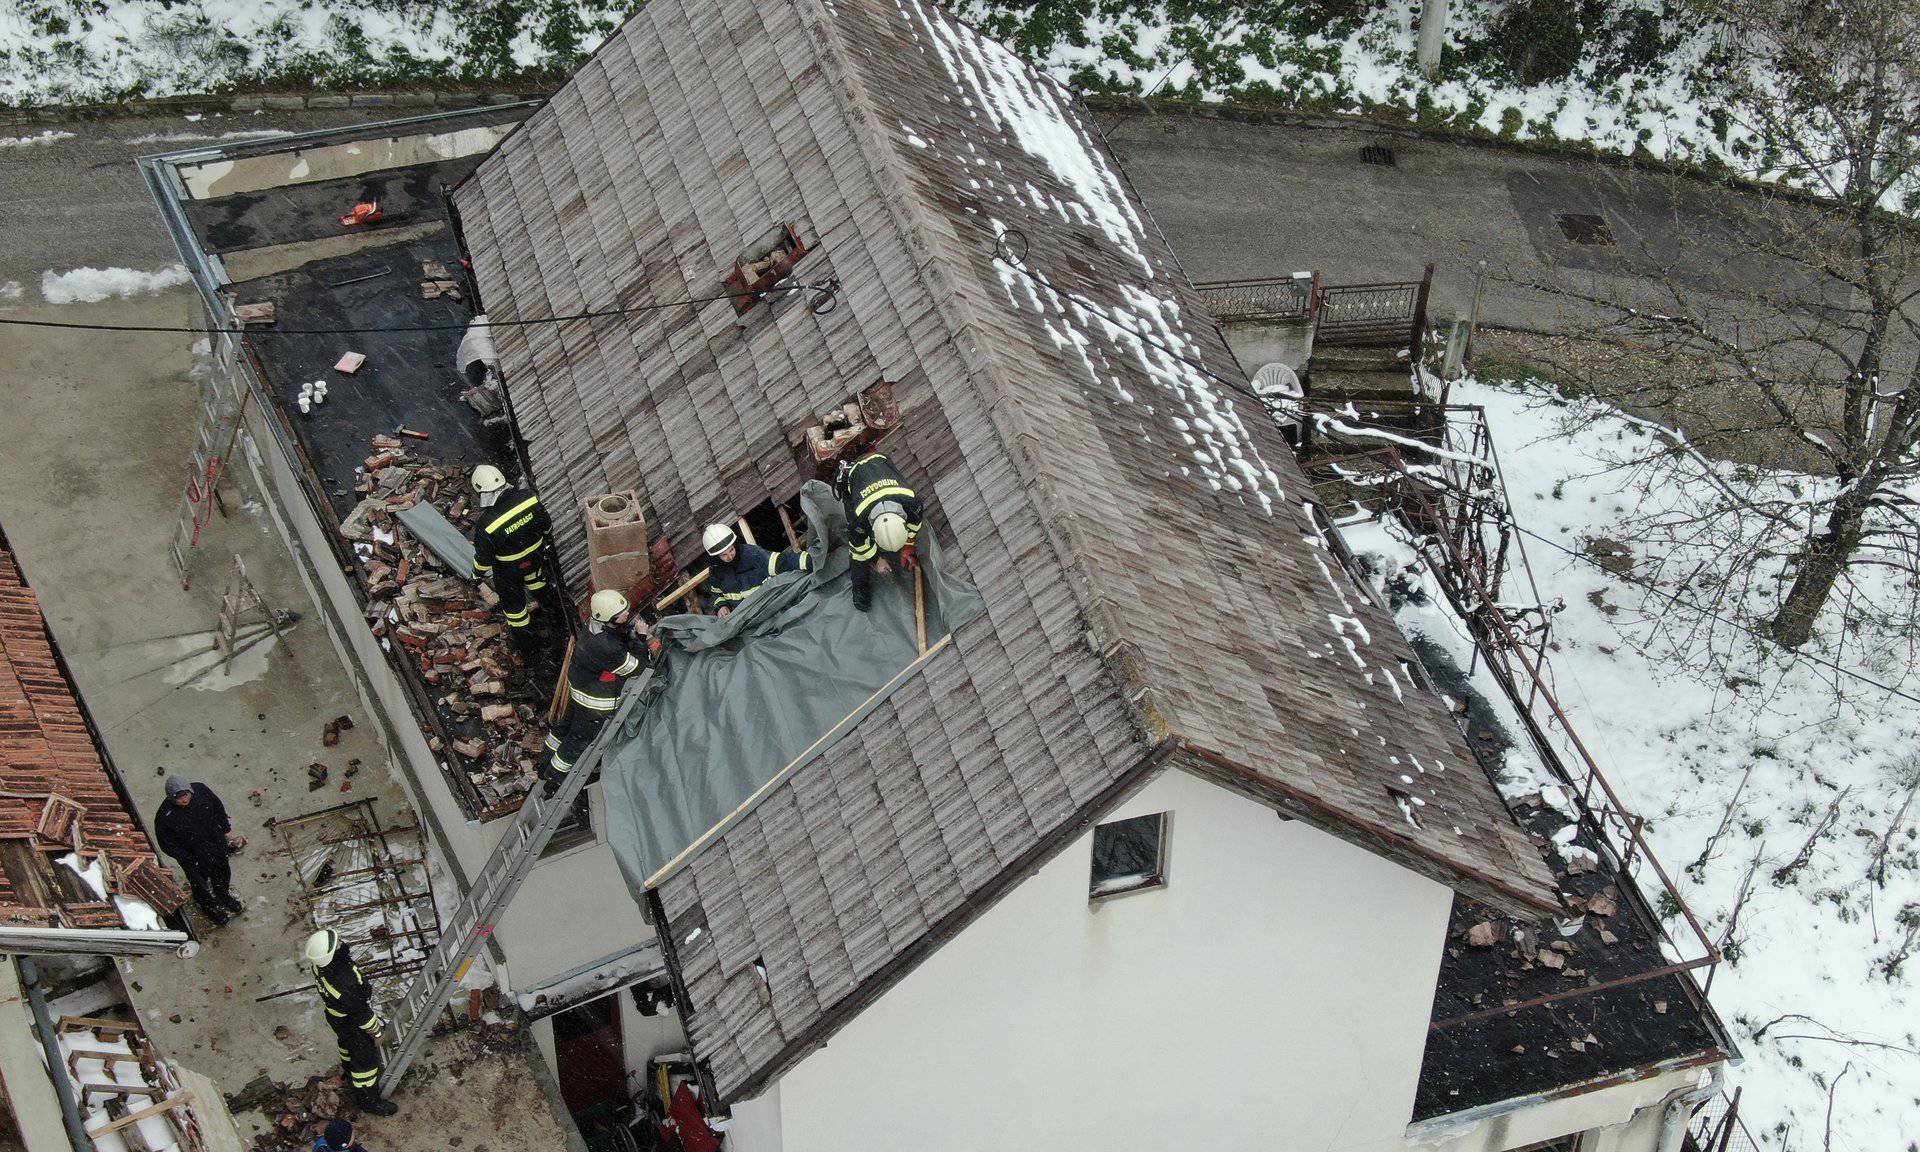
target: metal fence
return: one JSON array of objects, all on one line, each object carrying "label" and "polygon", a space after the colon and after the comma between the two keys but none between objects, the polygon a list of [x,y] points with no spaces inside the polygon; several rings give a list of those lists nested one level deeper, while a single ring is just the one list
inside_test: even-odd
[{"label": "metal fence", "polygon": [[1759,1152],[1759,1145],[1740,1117],[1741,1090],[1736,1088],[1730,1096],[1723,1093],[1710,1098],[1696,1108],[1689,1120],[1681,1152]]},{"label": "metal fence", "polygon": [[1316,345],[1341,346],[1396,346],[1404,342],[1412,349],[1417,363],[1420,351],[1434,266],[1428,265],[1421,281],[1322,286],[1318,287],[1314,313]]},{"label": "metal fence", "polygon": [[1218,322],[1293,321],[1312,321],[1318,290],[1318,274],[1303,274],[1282,277],[1198,282],[1195,286],[1204,304]]}]

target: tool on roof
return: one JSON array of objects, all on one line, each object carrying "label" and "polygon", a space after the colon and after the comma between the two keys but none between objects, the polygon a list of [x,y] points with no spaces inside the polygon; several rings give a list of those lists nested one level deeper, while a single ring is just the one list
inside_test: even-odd
[{"label": "tool on roof", "polygon": [[558,828],[568,820],[581,789],[599,767],[607,744],[632,714],[645,710],[641,703],[655,674],[651,667],[627,684],[616,710],[549,797],[530,790],[509,828],[446,923],[432,954],[393,1013],[395,1039],[375,1092],[389,1097],[407,1071],[483,941],[492,936],[500,916]]}]

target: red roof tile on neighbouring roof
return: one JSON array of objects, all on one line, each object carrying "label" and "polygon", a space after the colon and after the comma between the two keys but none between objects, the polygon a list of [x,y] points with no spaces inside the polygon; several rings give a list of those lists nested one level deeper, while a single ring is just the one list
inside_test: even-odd
[{"label": "red roof tile on neighbouring roof", "polygon": [[184,903],[184,895],[169,874],[157,866],[146,832],[125,805],[86,721],[78,693],[59,661],[36,596],[0,536],[0,842],[14,842],[15,849],[0,848],[0,921],[79,927],[124,927],[112,905],[90,897],[66,897],[54,880],[55,857],[77,850],[88,861],[104,858],[109,893],[120,893],[123,873],[137,878],[126,892],[169,912]]}]

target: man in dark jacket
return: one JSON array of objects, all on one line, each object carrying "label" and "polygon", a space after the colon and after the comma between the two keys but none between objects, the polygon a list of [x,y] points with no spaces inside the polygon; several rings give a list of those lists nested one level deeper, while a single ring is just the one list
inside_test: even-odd
[{"label": "man in dark jacket", "polygon": [[703,546],[709,560],[709,578],[702,591],[717,616],[725,618],[735,610],[766,580],[780,573],[811,568],[810,556],[803,552],[782,551],[777,553],[740,540],[733,528],[714,523],[703,531]]},{"label": "man in dark jacket", "polygon": [[204,784],[192,783],[179,774],[169,774],[165,782],[167,798],[154,819],[154,832],[161,850],[176,861],[185,873],[196,903],[216,926],[226,923],[230,916],[244,911],[244,906],[230,894],[230,822],[221,800]]},{"label": "man in dark jacket", "polygon": [[367,1152],[355,1139],[354,1127],[351,1122],[342,1118],[335,1118],[328,1123],[321,1136],[317,1137],[312,1147],[312,1152]]}]

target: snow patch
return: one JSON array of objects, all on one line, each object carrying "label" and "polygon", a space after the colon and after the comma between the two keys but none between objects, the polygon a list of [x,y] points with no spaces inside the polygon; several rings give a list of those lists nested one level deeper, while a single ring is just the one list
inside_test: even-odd
[{"label": "snow patch", "polygon": [[190,278],[185,265],[175,264],[159,270],[150,272],[126,268],[79,268],[64,272],[47,271],[42,275],[41,294],[49,304],[93,303],[112,299],[154,294],[188,283]]},{"label": "snow patch", "polygon": [[74,132],[48,129],[36,135],[17,137],[0,137],[0,148],[26,147],[50,144],[75,137]]}]

